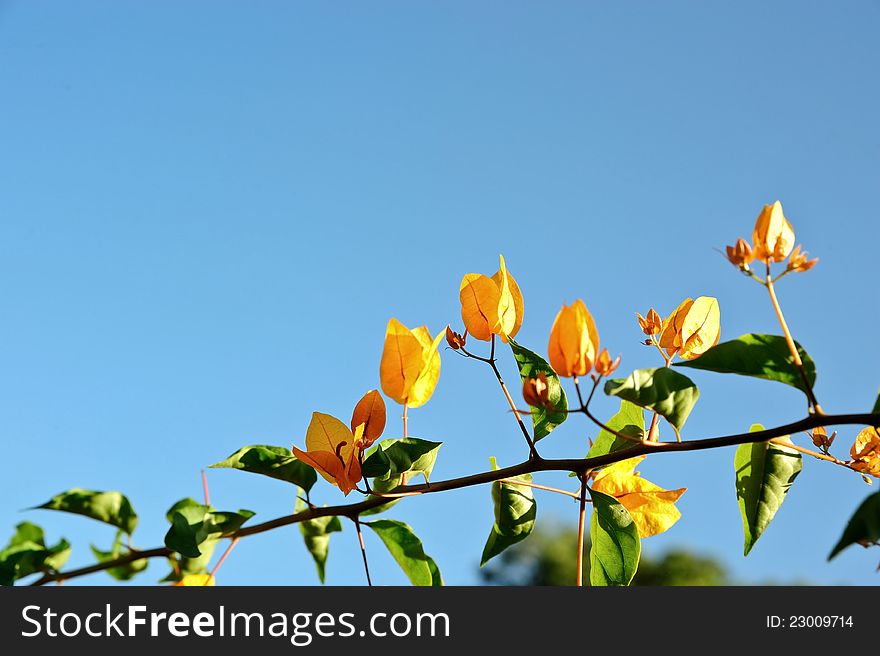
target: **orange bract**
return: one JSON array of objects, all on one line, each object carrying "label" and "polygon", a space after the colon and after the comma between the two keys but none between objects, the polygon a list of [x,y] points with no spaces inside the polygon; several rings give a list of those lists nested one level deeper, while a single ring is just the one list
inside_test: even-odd
[{"label": "orange bract", "polygon": [[579,299],[569,306],[563,306],[555,318],[551,331],[548,347],[548,354],[551,365],[558,375],[568,377],[586,375],[592,368],[599,349],[599,337],[594,321],[583,301]]},{"label": "orange bract", "polygon": [[353,434],[362,423],[363,431],[362,447],[366,448],[373,444],[383,433],[386,423],[386,406],[379,391],[374,389],[365,394],[356,405],[353,412],[350,426]]},{"label": "orange bract", "polygon": [[850,451],[851,456],[854,461],[851,466],[856,471],[876,477],[880,478],[880,434],[876,428],[872,427],[865,427],[858,435]]},{"label": "orange bract", "polygon": [[664,321],[659,340],[659,344],[670,357],[678,353],[683,359],[690,360],[694,359],[716,344],[720,338],[720,312],[717,299],[710,297],[700,297],[695,300],[687,299]]},{"label": "orange bract", "polygon": [[687,489],[666,490],[643,478],[634,469],[646,456],[640,456],[619,462],[600,471],[593,482],[592,489],[614,497],[628,510],[642,538],[650,537],[666,531],[681,517],[681,513],[674,505]]},{"label": "orange bract", "polygon": [[493,334],[497,334],[505,341],[515,336],[522,325],[524,310],[523,298],[517,283],[507,270],[503,256],[500,256],[500,269],[491,278],[482,274],[470,273],[463,277],[460,287],[461,314],[467,333],[477,339],[484,341],[490,340]]},{"label": "orange bract", "polygon": [[754,260],[780,262],[788,256],[794,246],[795,235],[792,227],[784,215],[781,203],[777,201],[770,205],[764,206],[756,222],[753,232],[753,240]]},{"label": "orange bract", "polygon": [[362,449],[363,423],[357,426],[354,433],[339,420],[327,414],[314,412],[306,434],[306,452],[294,446],[292,450],[295,456],[313,468],[330,483],[337,485],[344,494],[348,495],[362,478],[359,456]]}]

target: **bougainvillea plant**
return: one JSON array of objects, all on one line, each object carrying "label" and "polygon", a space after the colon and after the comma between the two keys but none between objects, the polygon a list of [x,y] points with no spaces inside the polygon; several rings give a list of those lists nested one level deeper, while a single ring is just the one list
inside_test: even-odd
[{"label": "bougainvillea plant", "polygon": [[[28,577],[34,586],[104,571],[116,580],[129,580],[145,570],[149,559],[165,559],[170,567],[163,581],[184,586],[215,585],[217,571],[240,539],[297,523],[323,583],[331,534],[342,530],[342,518],[354,523],[368,583],[372,584],[362,532],[364,526],[375,532],[414,585],[443,585],[440,570],[410,526],[394,519],[375,518],[405,499],[490,483],[494,517],[482,555],[482,565],[531,534],[538,516],[534,490],[573,497],[578,509],[577,581],[582,586],[585,533],[590,532],[590,585],[628,585],[638,569],[642,540],[669,530],[681,516],[676,504],[687,488],[667,490],[648,480],[638,471],[652,454],[738,446],[733,462],[746,556],[772,520],[801,471],[803,456],[850,470],[867,481],[880,475],[880,397],[870,413],[830,414],[822,408],[814,390],[816,366],[805,350],[794,340],[777,297],[776,286],[787,275],[809,271],[817,262],[795,243],[795,234],[778,201],[761,210],[750,241],[741,238],[725,249],[728,262],[765,289],[782,334],[749,334],[721,343],[721,313],[716,297],[687,298],[664,317],[653,308],[635,317],[645,345],[658,351],[660,366],[615,377],[622,361],[601,345],[600,333],[587,306],[581,299],[561,308],[553,323],[544,357],[514,340],[524,320],[524,296],[502,257],[495,275],[465,274],[459,287],[462,327],[456,323],[434,334],[425,325],[410,329],[393,317],[388,323],[379,368],[379,383],[384,395],[402,407],[401,436],[381,440],[386,428],[386,402],[378,390],[370,390],[356,403],[349,422],[315,411],[305,433],[304,446],[247,445],[213,466],[266,476],[296,487],[296,506],[293,514],[254,524],[250,510],[217,510],[210,503],[206,481],[204,503],[186,497],[169,508],[164,546],[139,550],[131,541],[139,519],[130,501],[121,493],[74,489],[59,494],[37,508],[78,514],[115,526],[118,534],[107,551],[92,546],[95,563],[76,569],[64,569],[72,548],[65,539],[48,546],[42,528],[30,522],[20,523],[0,556],[0,584],[9,585]],[[408,409],[426,405],[440,380],[442,340],[453,353],[491,368],[525,443],[524,461],[500,469],[492,458],[492,470],[447,480],[430,480],[442,444],[408,436]],[[740,434],[698,439],[685,435],[684,426],[701,393],[685,372],[690,369],[745,376],[791,385],[806,396],[806,417],[770,429],[757,424]],[[537,445],[574,414],[596,426],[585,457],[543,459]],[[874,546],[880,544],[880,493],[873,493],[861,504],[830,551],[829,560],[850,545]],[[319,477],[347,497],[355,493],[359,501],[320,507],[311,501]],[[516,401],[499,373],[497,359],[512,356],[521,375],[522,402]],[[619,400],[619,410],[610,418],[597,418],[590,404],[598,389]],[[535,483],[536,474],[567,470],[578,483],[568,490]],[[832,454],[837,435],[829,426],[862,426],[842,458]],[[675,439],[661,440],[660,431],[665,422]],[[226,548],[215,561],[215,550],[224,542]]]}]

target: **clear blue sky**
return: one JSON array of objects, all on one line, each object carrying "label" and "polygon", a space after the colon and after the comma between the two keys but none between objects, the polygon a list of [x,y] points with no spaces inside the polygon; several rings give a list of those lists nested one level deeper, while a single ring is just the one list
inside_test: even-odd
[{"label": "clear blue sky", "polygon": [[[823,259],[817,269],[784,282],[779,292],[795,334],[819,364],[818,395],[828,411],[867,411],[880,383],[876,293],[880,6],[876,3],[290,2],[0,2],[0,438],[7,460],[0,483],[0,529],[29,518],[74,541],[73,565],[89,563],[88,541],[108,546],[113,530],[75,517],[20,511],[74,485],[128,493],[142,519],[134,541],[145,548],[162,542],[165,509],[182,496],[200,496],[199,469],[248,443],[301,444],[313,409],[347,417],[361,393],[376,386],[385,324],[390,316],[435,330],[460,322],[457,284],[466,271],[494,273],[501,251],[526,296],[521,343],[542,352],[558,306],[581,296],[594,313],[605,346],[624,355],[623,370],[656,365],[655,353],[641,347],[633,313],[653,305],[667,313],[685,296],[718,296],[725,339],[747,332],[778,332],[766,297],[712,250],[749,233],[761,205],[779,198],[806,248]],[[731,450],[652,458],[640,469],[655,483],[691,488],[679,504],[685,516],[672,531],[644,543],[649,553],[682,544],[721,556],[740,579],[876,583],[877,552],[850,549],[829,565],[824,560],[851,512],[870,490],[851,472],[809,460],[785,506],[747,560],[743,556]],[[488,370],[444,351],[441,381],[430,404],[411,413],[411,434],[445,443],[434,477],[447,478],[523,459],[524,447]],[[389,515],[411,523],[452,584],[472,583],[492,518],[488,486],[405,502]],[[704,393],[685,429],[685,439],[745,430],[753,422],[778,424],[804,413],[801,395],[779,384],[693,373]],[[243,541],[221,572],[221,583],[313,584],[317,579],[296,527]],[[254,509],[263,520],[291,511],[293,493],[282,483],[230,471],[209,472],[215,506]],[[363,582],[354,532],[349,524],[332,541],[328,583]],[[592,430],[578,416],[540,444],[546,456],[581,455]],[[377,582],[405,581],[376,538],[367,536]],[[575,505],[541,493],[538,518],[575,522]],[[319,484],[314,494],[323,504],[342,500],[338,490]],[[166,573],[156,561],[141,580],[150,583]],[[602,397],[595,407],[608,416],[617,405]],[[547,484],[570,484],[563,475],[548,475]],[[855,433],[843,429],[841,456]],[[511,380],[516,373],[508,356],[502,366]]]}]

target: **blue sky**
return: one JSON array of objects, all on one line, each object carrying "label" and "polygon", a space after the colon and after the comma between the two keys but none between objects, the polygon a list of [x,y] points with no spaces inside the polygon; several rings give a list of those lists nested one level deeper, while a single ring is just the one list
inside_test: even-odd
[{"label": "blue sky", "polygon": [[[525,294],[526,318],[518,341],[542,353],[558,306],[582,297],[596,318],[604,346],[623,355],[623,370],[656,365],[656,354],[640,346],[634,315],[652,305],[667,313],[685,296],[714,295],[720,300],[723,339],[749,332],[779,332],[762,289],[739,275],[714,249],[748,234],[762,205],[780,198],[801,242],[823,261],[811,273],[786,279],[778,290],[792,329],[819,365],[818,396],[827,411],[867,411],[880,385],[876,272],[878,149],[878,4],[874,2],[411,3],[0,2],[0,440],[8,460],[0,484],[0,526],[31,518],[74,542],[73,564],[89,563],[88,541],[108,546],[113,530],[75,517],[20,511],[72,486],[123,490],[142,516],[135,543],[146,548],[162,542],[165,509],[182,496],[200,496],[199,469],[249,443],[300,444],[313,409],[347,418],[361,393],[376,386],[385,322],[393,315],[409,325],[460,325],[457,284],[467,271],[494,273],[501,252]],[[829,565],[824,560],[852,511],[869,491],[857,475],[810,460],[779,515],[746,560],[734,490],[731,449],[678,456],[655,455],[640,467],[645,476],[668,487],[690,487],[680,503],[684,517],[671,531],[644,543],[649,553],[684,544],[724,558],[738,578],[877,584],[877,553],[850,548]],[[444,351],[441,381],[431,403],[410,413],[410,434],[444,442],[434,477],[447,478],[485,469],[492,454],[504,465],[522,460],[525,449],[489,371]],[[403,502],[388,515],[411,523],[451,584],[472,584],[492,516],[488,486]],[[779,384],[692,373],[704,393],[684,431],[685,439],[742,431],[754,422],[776,425],[804,414],[801,395]],[[296,527],[244,540],[221,570],[221,584],[313,584],[317,579]],[[210,471],[213,502],[223,508],[251,508],[264,520],[291,511],[293,491],[281,483],[232,471]],[[349,524],[332,541],[328,583],[363,582],[354,532]],[[593,429],[577,416],[540,444],[546,456],[580,456]],[[376,582],[405,582],[377,539],[366,536]],[[539,517],[575,523],[576,508],[561,496],[539,494]],[[341,502],[339,491],[323,485],[314,494],[321,503]],[[140,580],[150,583],[166,573],[157,561]],[[856,431],[844,427],[838,454],[843,456]],[[390,406],[389,437],[399,432],[398,409]],[[595,408],[608,417],[617,404],[600,397]],[[546,475],[544,484],[571,484],[563,475]],[[504,353],[503,372],[514,380],[513,360]]]}]

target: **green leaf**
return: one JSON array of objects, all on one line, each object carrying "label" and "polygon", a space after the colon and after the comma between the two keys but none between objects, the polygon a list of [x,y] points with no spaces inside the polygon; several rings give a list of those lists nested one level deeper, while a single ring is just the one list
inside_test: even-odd
[{"label": "green leaf", "polygon": [[851,517],[839,541],[828,556],[829,561],[847,547],[855,543],[871,544],[880,541],[880,492],[875,492],[866,498]]},{"label": "green leaf", "polygon": [[428,480],[435,464],[438,451],[442,443],[429,441],[416,438],[385,439],[374,447],[364,461],[362,471],[364,477],[383,479],[387,480],[402,475],[406,475],[421,473]]},{"label": "green leaf", "polygon": [[593,503],[593,512],[590,525],[590,581],[592,586],[629,586],[638,568],[640,556],[640,537],[636,526],[626,508],[613,497],[593,490],[589,490]]},{"label": "green leaf", "polygon": [[428,564],[432,579],[431,585],[434,587],[440,587],[444,586],[444,582],[440,571],[436,563],[430,556],[426,556]]},{"label": "green leaf", "polygon": [[229,536],[236,531],[249,519],[254,516],[254,512],[248,510],[230,511],[217,511],[188,497],[176,503],[167,513],[171,526],[165,536],[165,546],[187,558],[197,559],[204,554],[199,547],[211,537],[218,538]]},{"label": "green leaf", "polygon": [[71,551],[70,545],[65,539],[61,539],[54,547],[46,547],[43,529],[31,522],[22,522],[16,526],[16,530],[6,547],[0,550],[0,586],[6,586],[13,585],[15,581],[34,573],[56,571],[63,567],[70,555]]},{"label": "green leaf", "polygon": [[[734,463],[736,474],[736,491],[743,523],[744,537],[744,556],[747,556],[759,538],[773,519],[795,479],[802,469],[802,457],[798,452],[780,445],[768,442],[739,445],[735,454]],[[761,424],[755,424],[750,427],[750,432],[765,430]]]},{"label": "green leaf", "polygon": [[230,468],[263,475],[299,486],[308,492],[317,480],[317,474],[313,468],[297,459],[290,450],[284,447],[264,445],[250,445],[243,448],[229,456],[226,460],[210,465],[210,468]]},{"label": "green leaf", "polygon": [[[537,506],[531,487],[496,481],[492,483],[491,494],[493,499],[495,520],[482,554],[480,567],[483,567],[489,560],[515,544],[527,538],[532,531],[536,520]],[[525,474],[514,479],[528,483],[532,481],[532,474]],[[496,460],[493,456],[490,460],[493,471],[498,469]]]},{"label": "green leaf", "polygon": [[138,518],[130,502],[123,494],[114,491],[108,492],[101,492],[75,488],[57,495],[37,508],[61,511],[85,516],[114,526],[131,535],[137,524]]},{"label": "green leaf", "polygon": [[422,543],[407,524],[394,520],[381,519],[363,523],[363,525],[370,527],[379,537],[388,549],[394,559],[415,586],[430,586],[435,585],[435,581],[440,578],[439,573],[433,560],[425,554]]},{"label": "green leaf", "polygon": [[[619,433],[631,436],[639,440],[643,438],[645,433],[644,412],[641,407],[622,398],[619,411],[605,423],[607,427]],[[633,442],[621,438],[602,428],[588,453],[586,458],[591,458],[606,455],[633,446]]]},{"label": "green leaf", "polygon": [[[370,489],[377,493],[386,493],[398,487],[402,482],[402,476],[397,476],[388,479],[374,478]],[[359,516],[369,516],[379,514],[389,509],[401,501],[403,497],[395,497],[377,506],[361,512]],[[371,500],[378,498],[374,495],[371,495],[366,499]]]},{"label": "green leaf", "polygon": [[[116,580],[123,581],[127,581],[133,578],[139,573],[147,569],[148,565],[148,559],[140,559],[126,564],[108,568],[105,572]],[[89,545],[93,554],[99,563],[110,561],[126,555],[131,551],[127,548],[123,548],[122,537],[124,533],[118,530],[110,551],[102,551],[93,545]]]},{"label": "green leaf", "polygon": [[880,414],[880,393],[878,393],[878,396],[876,401],[872,410],[872,414]]},{"label": "green leaf", "polygon": [[[734,340],[721,343],[711,348],[694,360],[678,362],[674,366],[706,370],[721,373],[731,373],[781,382],[806,392],[803,381],[795,364],[784,337],[764,334],[746,334]],[[811,386],[815,385],[816,375],[815,363],[800,345],[795,343]]]},{"label": "green leaf", "polygon": [[547,380],[550,409],[533,406],[531,415],[534,428],[534,441],[537,442],[548,435],[568,417],[568,407],[567,398],[557,375],[547,361],[535,353],[527,349],[510,339],[509,343],[519,368],[520,375],[523,381],[534,378],[543,373]]},{"label": "green leaf", "polygon": [[[319,578],[322,584],[325,582],[325,567],[329,552],[330,533],[342,531],[342,524],[337,516],[326,516],[304,521],[299,523],[300,531],[304,539],[305,545],[314,560]],[[306,509],[307,505],[301,498],[297,497],[295,511],[300,512]]]},{"label": "green leaf", "polygon": [[687,377],[671,369],[664,367],[656,369],[640,369],[633,372],[628,378],[608,380],[603,388],[606,394],[620,397],[637,405],[654,411],[668,420],[678,434],[699,397],[699,391],[694,383]]},{"label": "green leaf", "polygon": [[204,574],[208,573],[208,566],[213,556],[216,547],[220,539],[216,537],[209,537],[198,546],[202,554],[196,558],[189,558],[182,556],[168,558],[172,565],[172,571],[164,578],[159,582],[177,582],[187,575],[194,574]]}]

